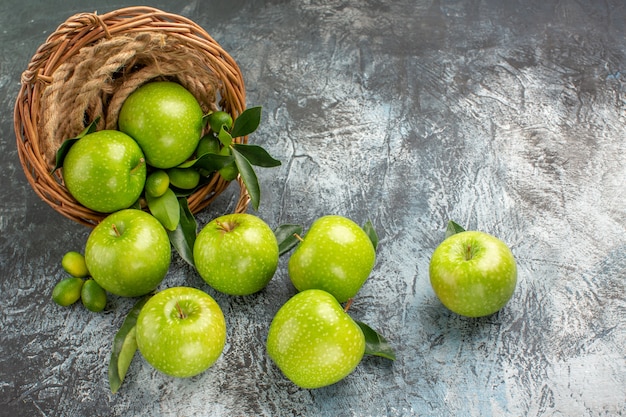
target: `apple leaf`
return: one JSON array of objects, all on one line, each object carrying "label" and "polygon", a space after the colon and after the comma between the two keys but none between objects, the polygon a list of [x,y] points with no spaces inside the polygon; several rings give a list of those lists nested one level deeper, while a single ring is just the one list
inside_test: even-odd
[{"label": "apple leaf", "polygon": [[179,165],[178,168],[202,168],[208,171],[213,172],[217,171],[222,168],[229,164],[233,161],[233,157],[230,155],[222,155],[207,153],[199,157],[199,158],[187,161]]},{"label": "apple leaf", "polygon": [[261,112],[262,108],[259,106],[245,109],[235,120],[231,134],[232,137],[242,137],[248,135],[256,130],[260,123],[261,116]]},{"label": "apple leaf", "polygon": [[357,321],[356,322],[364,333],[366,345],[365,354],[383,357],[392,360],[396,360],[395,352],[386,339],[365,323]]},{"label": "apple leaf", "polygon": [[136,322],[142,307],[151,296],[145,296],[136,302],[126,317],[122,325],[114,337],[108,371],[109,382],[111,390],[114,394],[118,391],[124,379],[128,369],[137,349],[135,333],[135,328]]},{"label": "apple leaf", "polygon": [[281,165],[280,161],[272,157],[266,150],[261,147],[257,145],[239,144],[234,144],[233,147],[238,151],[245,156],[252,165],[264,167],[275,167]]},{"label": "apple leaf", "polygon": [[300,225],[288,224],[284,224],[275,229],[274,232],[278,243],[279,249],[279,256],[280,256],[289,251],[299,243],[299,239],[295,235],[302,235],[303,227]]},{"label": "apple leaf", "polygon": [[375,251],[377,247],[379,242],[379,238],[374,228],[372,223],[368,220],[363,227],[363,229],[366,233],[370,239],[373,244]]},{"label": "apple leaf", "polygon": [[72,145],[81,138],[91,133],[95,132],[98,123],[100,119],[99,115],[95,120],[86,127],[79,135],[74,138],[68,139],[63,142],[57,151],[56,155],[55,166],[51,172],[51,174],[63,166],[63,162]]},{"label": "apple leaf", "polygon": [[461,226],[454,222],[454,221],[450,220],[447,225],[446,231],[445,238],[447,238],[455,234],[466,231],[465,230],[462,226]]},{"label": "apple leaf", "polygon": [[257,176],[251,164],[246,157],[235,148],[231,147],[233,156],[234,155],[237,168],[246,187],[250,196],[252,206],[256,210],[258,210],[260,202],[260,188]]},{"label": "apple leaf", "polygon": [[193,249],[197,232],[197,223],[193,214],[190,210],[186,198],[179,198],[180,214],[180,220],[175,230],[171,231],[168,231],[170,241],[183,260],[184,260],[192,266],[195,266],[193,258]]},{"label": "apple leaf", "polygon": [[172,231],[176,229],[180,220],[180,206],[177,197],[172,189],[168,188],[166,192],[161,196],[157,197],[153,197],[146,193],[146,200],[150,211],[154,217],[158,219],[167,230]]}]

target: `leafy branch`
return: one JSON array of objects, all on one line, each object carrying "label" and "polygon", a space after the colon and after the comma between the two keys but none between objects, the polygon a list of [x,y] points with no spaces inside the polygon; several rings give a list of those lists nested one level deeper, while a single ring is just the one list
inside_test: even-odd
[{"label": "leafy branch", "polygon": [[184,260],[193,266],[193,243],[196,237],[197,225],[193,215],[190,211],[185,197],[204,185],[213,174],[221,175],[225,180],[230,181],[240,176],[250,196],[252,207],[258,211],[261,197],[260,185],[254,167],[275,167],[281,165],[280,161],[274,158],[261,146],[234,142],[234,138],[243,137],[253,133],[258,128],[261,118],[261,106],[245,109],[233,122],[228,113],[222,111],[212,112],[205,116],[205,120],[212,128],[202,139],[193,158],[181,164],[176,168],[199,170],[202,179],[194,189],[185,190],[170,186],[170,190],[158,197],[145,196],[150,211],[163,225],[167,230],[174,247]]}]

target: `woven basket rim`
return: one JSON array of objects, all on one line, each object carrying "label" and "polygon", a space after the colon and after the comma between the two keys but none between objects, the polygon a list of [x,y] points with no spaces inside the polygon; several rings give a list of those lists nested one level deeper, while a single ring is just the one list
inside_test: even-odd
[{"label": "woven basket rim", "polygon": [[[235,118],[245,110],[245,88],[242,74],[235,60],[200,26],[189,18],[150,7],[138,6],[118,9],[101,15],[95,13],[79,13],[71,16],[58,27],[35,52],[21,77],[21,86],[14,107],[14,123],[19,159],[28,181],[38,196],[58,212],[79,223],[92,227],[99,223],[108,214],[95,212],[79,204],[69,193],[62,183],[60,174],[50,175],[50,161],[45,161],[40,148],[40,104],[43,91],[52,82],[55,71],[65,62],[85,47],[90,47],[102,40],[121,36],[136,35],[143,32],[158,33],[168,38],[173,37],[202,56],[209,68],[219,80],[219,85],[215,87],[220,97],[219,106],[230,113]],[[208,183],[188,197],[189,208],[194,214],[206,207],[230,184],[215,173]],[[234,212],[244,212],[247,208],[250,198],[242,179],[237,177],[240,193]],[[234,139],[241,144],[247,142],[247,137]]]}]

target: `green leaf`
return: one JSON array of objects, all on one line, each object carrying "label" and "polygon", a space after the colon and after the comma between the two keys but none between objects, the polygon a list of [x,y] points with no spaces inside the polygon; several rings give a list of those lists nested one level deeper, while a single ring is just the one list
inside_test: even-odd
[{"label": "green leaf", "polygon": [[187,198],[179,198],[180,214],[180,220],[178,225],[174,231],[168,231],[170,241],[183,260],[195,267],[193,256],[193,249],[197,233],[197,223],[193,214],[189,208]]},{"label": "green leaf", "polygon": [[128,369],[136,352],[137,348],[136,333],[136,327],[133,327],[129,332],[127,336],[124,340],[121,348],[119,353],[117,367],[120,381],[124,379]]},{"label": "green leaf", "polygon": [[376,250],[379,242],[379,238],[374,228],[372,223],[368,220],[363,227],[363,229],[370,239],[373,245],[375,250]]},{"label": "green leaf", "polygon": [[287,252],[297,245],[300,241],[295,235],[302,235],[303,227],[300,225],[288,224],[284,224],[275,229],[274,232],[278,243],[279,249],[279,256],[280,256]]},{"label": "green leaf", "polygon": [[233,147],[238,150],[241,154],[245,156],[252,165],[264,167],[273,167],[281,165],[280,161],[272,157],[266,150],[261,147],[257,145],[239,144],[234,144]]},{"label": "green leaf", "polygon": [[234,159],[232,155],[223,155],[207,153],[194,160],[187,161],[179,165],[178,168],[201,168],[211,172],[215,172],[233,162]]},{"label": "green leaf", "polygon": [[151,296],[145,296],[137,301],[126,317],[122,325],[114,337],[112,346],[112,350],[109,363],[108,374],[110,387],[112,392],[116,393],[119,389],[123,381],[137,349],[135,333],[135,328],[136,322],[142,307]]},{"label": "green leaf", "polygon": [[224,145],[222,146],[228,147],[232,144],[233,138],[233,136],[226,130],[224,126],[222,126],[222,127],[219,133],[218,132],[218,137],[219,141]]},{"label": "green leaf", "polygon": [[258,210],[260,202],[260,188],[257,176],[250,162],[236,149],[232,147],[232,153],[235,158],[235,162],[242,179],[249,193],[252,205],[255,210]]},{"label": "green leaf", "polygon": [[462,226],[461,226],[454,222],[454,221],[450,220],[447,225],[446,231],[445,238],[447,238],[455,234],[466,231],[465,230]]},{"label": "green leaf", "polygon": [[63,166],[63,162],[72,145],[81,138],[91,133],[95,132],[98,123],[100,119],[99,115],[95,120],[86,127],[77,137],[65,140],[61,145],[57,151],[56,155],[55,166],[51,172],[51,174]]},{"label": "green leaf", "polygon": [[176,229],[180,220],[180,208],[178,200],[174,192],[170,187],[162,196],[157,197],[153,197],[148,194],[146,196],[146,200],[150,211],[155,218],[157,218],[166,229],[172,231]]},{"label": "green leaf", "polygon": [[355,321],[360,327],[364,334],[366,343],[365,354],[383,357],[392,360],[396,359],[395,353],[393,349],[384,337],[378,333],[366,324],[358,321]]},{"label": "green leaf", "polygon": [[62,167],[64,159],[72,145],[77,142],[80,138],[71,138],[73,139],[68,139],[63,142],[59,148],[56,154],[56,163],[51,173],[52,174],[58,169]]},{"label": "green leaf", "polygon": [[258,127],[260,123],[261,116],[261,112],[262,108],[259,106],[246,109],[235,119],[233,128],[231,132],[231,135],[233,138],[246,136],[255,131]]}]

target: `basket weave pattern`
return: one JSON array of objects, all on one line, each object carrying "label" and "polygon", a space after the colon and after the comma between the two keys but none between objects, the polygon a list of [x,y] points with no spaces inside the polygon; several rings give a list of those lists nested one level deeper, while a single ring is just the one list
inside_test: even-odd
[{"label": "basket weave pattern", "polygon": [[[90,123],[99,117],[98,129],[116,129],[119,111],[125,99],[139,86],[149,81],[160,79],[176,81],[189,90],[197,99],[205,113],[220,108],[228,112],[235,118],[245,109],[245,91],[242,75],[235,61],[198,25],[186,18],[148,7],[130,7],[101,15],[85,13],[72,16],[52,33],[44,44],[40,46],[22,75],[22,85],[15,105],[14,122],[19,157],[28,181],[39,196],[61,214],[80,223],[93,226],[107,215],[92,211],[79,204],[68,192],[59,173],[50,174],[55,165],[56,152],[63,141],[76,136]],[[188,197],[189,207],[194,214],[209,205],[229,184],[218,175],[213,175],[210,182]],[[236,208],[237,213],[245,211],[250,200],[242,181],[238,179],[241,191]],[[236,138],[236,142],[245,142],[247,138]]]}]

